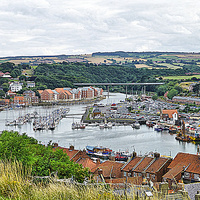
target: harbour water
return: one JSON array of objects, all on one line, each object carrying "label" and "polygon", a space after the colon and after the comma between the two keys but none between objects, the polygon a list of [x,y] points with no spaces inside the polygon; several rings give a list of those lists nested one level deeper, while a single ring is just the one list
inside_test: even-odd
[{"label": "harbour water", "polygon": [[[47,107],[35,107],[11,110],[4,111],[0,112],[0,131],[7,130],[15,130],[21,133],[27,133],[27,135],[35,138],[43,144],[47,144],[49,141],[56,142],[61,146],[65,147],[69,147],[69,145],[74,145],[76,149],[84,149],[88,145],[94,146],[98,145],[108,147],[115,151],[127,151],[131,152],[134,150],[139,154],[145,155],[145,153],[157,151],[163,155],[172,156],[174,157],[178,152],[195,153],[197,152],[197,145],[190,143],[185,143],[175,140],[175,135],[171,135],[165,132],[157,132],[152,129],[154,128],[149,128],[145,125],[142,125],[140,129],[134,129],[130,126],[113,126],[112,129],[99,129],[99,127],[87,127],[84,129],[72,130],[71,126],[72,122],[80,122],[83,113],[85,112],[86,104],[79,105],[72,105],[68,106],[70,109],[68,118],[63,118],[55,129],[54,131],[50,130],[34,131],[32,123],[27,123],[21,126],[5,126],[6,120],[11,121],[15,119],[20,116],[36,111],[41,115],[47,115],[57,108],[60,108],[60,106]],[[118,93],[112,93],[110,97],[103,100],[99,103],[107,104],[112,103],[117,103],[121,100],[125,100],[125,95]]]}]

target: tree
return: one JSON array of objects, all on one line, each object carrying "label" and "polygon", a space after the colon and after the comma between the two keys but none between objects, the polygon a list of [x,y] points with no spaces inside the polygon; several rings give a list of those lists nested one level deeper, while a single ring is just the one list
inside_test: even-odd
[{"label": "tree", "polygon": [[154,101],[158,99],[158,95],[153,95],[152,98]]},{"label": "tree", "polygon": [[197,85],[196,83],[193,87],[193,91],[197,94],[198,97],[199,94],[200,86],[199,82]]},{"label": "tree", "polygon": [[182,93],[183,91],[182,87],[178,86],[175,86],[174,89],[175,89],[179,92],[177,93]]},{"label": "tree", "polygon": [[4,130],[0,136],[0,160],[9,160],[13,161],[17,160],[21,162],[25,166],[31,166],[33,175],[43,176],[47,176],[54,172],[58,172],[58,177],[63,178],[69,178],[73,175],[76,180],[83,183],[84,178],[88,176],[88,170],[83,168],[82,165],[77,164],[70,160],[67,154],[63,152],[63,150],[58,149],[54,149],[50,141],[47,147],[41,144],[39,144],[37,140],[31,137],[29,137],[24,133],[21,135],[17,132],[10,131],[10,132]]},{"label": "tree", "polygon": [[176,89],[172,89],[168,92],[167,96],[170,100],[171,99],[178,94],[178,91]]},{"label": "tree", "polygon": [[2,90],[0,90],[0,97],[5,97],[5,92]]},{"label": "tree", "polygon": [[2,86],[4,92],[7,92],[9,89],[9,84],[7,83],[3,83]]},{"label": "tree", "polygon": [[166,85],[161,85],[163,86],[159,86],[157,90],[157,92],[158,96],[162,96],[166,93],[168,89]]}]

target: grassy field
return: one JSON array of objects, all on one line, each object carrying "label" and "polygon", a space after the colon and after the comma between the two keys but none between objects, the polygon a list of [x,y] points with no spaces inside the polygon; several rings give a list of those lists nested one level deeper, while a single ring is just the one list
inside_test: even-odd
[{"label": "grassy field", "polygon": [[169,76],[163,77],[164,80],[168,79],[173,80],[177,80],[186,79],[190,79],[194,77],[197,77],[195,78],[200,79],[200,75],[193,75],[189,76]]},{"label": "grassy field", "polygon": [[156,65],[165,66],[170,69],[177,69],[182,67],[177,66],[167,63],[160,63]]},{"label": "grassy field", "polygon": [[152,67],[144,64],[135,64],[136,68],[145,68],[152,69]]}]

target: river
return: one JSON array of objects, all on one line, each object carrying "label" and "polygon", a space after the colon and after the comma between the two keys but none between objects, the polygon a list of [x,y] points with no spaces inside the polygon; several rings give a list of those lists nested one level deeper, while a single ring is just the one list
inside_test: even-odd
[{"label": "river", "polygon": [[[175,140],[175,135],[171,135],[167,133],[162,132],[162,133],[154,131],[152,128],[148,128],[146,125],[142,125],[140,129],[134,129],[130,126],[117,126],[110,129],[99,129],[99,127],[86,127],[85,129],[73,130],[71,128],[72,121],[79,122],[82,116],[80,115],[85,112],[86,104],[80,105],[69,105],[70,111],[68,114],[72,114],[74,115],[62,119],[54,131],[49,130],[37,131],[33,131],[32,123],[28,123],[20,127],[16,126],[5,126],[6,119],[10,121],[28,113],[36,111],[41,115],[45,115],[52,112],[52,111],[61,106],[45,107],[36,107],[26,108],[14,110],[9,110],[0,112],[0,131],[7,130],[15,130],[21,133],[27,133],[27,135],[35,138],[42,143],[46,144],[50,141],[58,143],[61,147],[69,147],[69,145],[74,145],[75,149],[79,149],[83,150],[87,145],[99,145],[103,146],[108,147],[115,151],[122,151],[127,150],[131,153],[134,149],[138,154],[144,155],[145,153],[157,151],[163,155],[170,155],[174,157],[178,152],[196,153],[197,149],[197,145],[190,143],[183,143],[179,141]],[[116,103],[120,101],[125,99],[125,95],[120,93],[112,93],[109,98],[108,97],[100,102],[104,104],[112,103]]]}]

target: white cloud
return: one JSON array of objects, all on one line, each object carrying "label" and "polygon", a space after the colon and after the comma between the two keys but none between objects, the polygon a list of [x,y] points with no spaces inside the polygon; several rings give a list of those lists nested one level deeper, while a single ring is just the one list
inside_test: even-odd
[{"label": "white cloud", "polygon": [[116,50],[130,51],[199,51],[200,41],[200,13],[199,9],[200,3],[198,0],[175,0],[155,0],[151,1],[147,0],[94,0],[72,0],[17,0],[13,1],[9,0],[0,0],[0,43],[0,56],[29,55],[62,54],[69,54],[90,53],[98,51],[118,51]]}]

